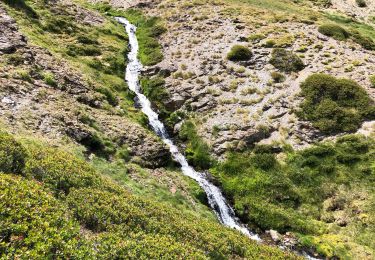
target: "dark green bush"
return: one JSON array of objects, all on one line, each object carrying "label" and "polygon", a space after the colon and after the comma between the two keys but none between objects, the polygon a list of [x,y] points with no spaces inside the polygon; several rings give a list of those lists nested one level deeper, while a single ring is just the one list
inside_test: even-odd
[{"label": "dark green bush", "polygon": [[371,76],[370,75],[370,79],[371,87],[374,88],[375,88],[375,75]]},{"label": "dark green bush", "polygon": [[327,36],[331,37],[337,40],[344,40],[350,37],[350,33],[340,26],[335,24],[324,24],[320,26],[319,25],[318,31],[323,34]]},{"label": "dark green bush", "polygon": [[82,160],[78,159],[69,153],[54,149],[41,147],[37,145],[29,147],[29,158],[26,163],[25,171],[26,175],[30,176],[39,181],[44,183],[44,185],[51,189],[57,196],[68,194],[71,188],[88,187],[100,185],[101,180],[94,170]]},{"label": "dark green bush", "polygon": [[367,7],[367,4],[365,0],[356,0],[357,5],[360,7]]},{"label": "dark green bush", "polygon": [[229,53],[227,55],[227,59],[233,61],[245,61],[250,60],[253,54],[252,53],[250,49],[244,46],[240,45],[234,45],[231,49]]},{"label": "dark green bush", "polygon": [[363,89],[356,82],[346,79],[337,79],[331,76],[324,74],[315,74],[308,77],[301,85],[302,90],[301,94],[305,99],[301,106],[301,110],[299,114],[303,119],[311,121],[315,127],[326,133],[335,133],[343,131],[348,132],[356,130],[364,119],[369,118],[373,118],[375,109],[374,104]]},{"label": "dark green bush", "polygon": [[109,104],[113,106],[117,106],[118,104],[118,100],[114,92],[107,88],[103,87],[102,88],[98,88],[97,91],[105,96]]},{"label": "dark green bush", "polygon": [[104,137],[100,134],[96,132],[93,132],[88,135],[80,140],[80,143],[85,146],[88,150],[88,151],[93,153],[101,157],[108,159],[116,152],[116,148],[113,142],[109,139]]},{"label": "dark green bush", "polygon": [[277,48],[273,50],[271,59],[269,61],[273,66],[281,71],[288,72],[297,72],[301,70],[305,67],[303,62],[297,55],[290,51],[281,48]]},{"label": "dark green bush", "polygon": [[81,35],[77,36],[77,41],[82,44],[89,44],[98,45],[99,43],[96,38],[95,39],[93,35]]},{"label": "dark green bush", "polygon": [[283,82],[285,80],[285,76],[282,74],[278,72],[274,71],[275,72],[271,72],[271,78],[272,78],[274,82],[279,83]]},{"label": "dark green bush", "polygon": [[27,154],[23,146],[14,139],[14,137],[4,132],[0,131],[0,172],[18,173],[19,175],[23,171],[25,164]]},{"label": "dark green bush", "polygon": [[210,149],[208,145],[203,141],[201,137],[198,136],[195,124],[190,121],[186,121],[182,126],[178,136],[183,140],[187,141],[187,147],[185,151],[187,159],[190,163],[197,167],[201,169],[207,169],[212,166],[213,160],[210,155]]},{"label": "dark green bush", "polygon": [[65,16],[61,15],[54,15],[52,16],[44,17],[45,21],[45,23],[43,27],[44,30],[57,34],[66,33],[70,34],[77,30],[77,28],[73,21],[69,18]]},{"label": "dark green bush", "polygon": [[357,31],[352,31],[351,33],[351,37],[353,40],[355,42],[362,46],[364,49],[369,50],[375,50],[375,44],[373,40],[370,37],[364,36],[360,33]]},{"label": "dark green bush", "polygon": [[67,54],[74,57],[77,56],[98,56],[102,53],[99,47],[90,45],[81,45],[73,44],[68,46]]}]

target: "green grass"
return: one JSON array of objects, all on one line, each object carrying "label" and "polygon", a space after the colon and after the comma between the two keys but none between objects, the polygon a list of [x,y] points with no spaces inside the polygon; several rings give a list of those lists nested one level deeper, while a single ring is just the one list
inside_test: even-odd
[{"label": "green grass", "polygon": [[139,44],[139,52],[138,56],[143,65],[149,66],[154,65],[160,62],[163,58],[162,49],[160,44],[157,38],[167,30],[163,25],[160,19],[156,17],[146,17],[140,10],[136,9],[128,9],[124,11],[118,9],[114,9],[109,5],[105,3],[100,3],[91,6],[101,12],[107,15],[115,17],[117,16],[126,18],[133,24],[137,27],[136,33]]},{"label": "green grass", "polygon": [[[133,119],[139,122],[143,120],[140,112],[133,109],[134,104],[133,99],[133,95],[127,88],[124,78],[124,73],[126,64],[127,40],[127,36],[123,27],[119,24],[110,16],[104,17],[104,24],[94,25],[91,26],[75,20],[75,11],[68,9],[62,4],[46,5],[43,0],[26,0],[25,4],[34,10],[37,16],[25,16],[22,11],[12,5],[5,5],[10,15],[15,18],[19,26],[21,32],[27,37],[30,44],[39,46],[50,51],[55,58],[67,61],[72,68],[83,74],[85,80],[91,88],[103,94],[108,103],[102,107],[109,109],[112,106],[120,105],[125,116]],[[53,83],[48,78],[46,84]],[[64,86],[59,86],[59,88],[64,88]],[[59,15],[54,14],[58,11]]]},{"label": "green grass", "polygon": [[[0,257],[5,258],[106,258],[134,258],[138,259],[161,258],[173,259],[178,258],[211,259],[240,258],[297,259],[297,257],[274,248],[259,245],[237,231],[228,229],[209,218],[204,218],[180,211],[166,204],[133,195],[118,184],[103,176],[95,169],[83,160],[68,152],[47,146],[39,142],[24,140],[20,142],[10,135],[2,132],[0,136],[0,152],[14,164],[11,168],[20,171],[15,175],[9,172],[9,164],[1,164],[0,172],[7,170],[8,174],[0,173],[0,205],[2,209],[0,216],[0,234],[2,239],[0,245]],[[19,161],[17,152],[7,149],[7,146],[24,149],[24,162]]]},{"label": "green grass", "polygon": [[185,154],[188,161],[193,165],[199,169],[208,169],[214,163],[213,159],[210,154],[210,148],[198,134],[197,131],[196,126],[193,121],[189,120],[185,121],[181,127],[179,134],[179,138],[187,143],[187,146],[185,150]]},{"label": "green grass", "polygon": [[375,250],[374,238],[375,234],[374,216],[375,210],[375,191],[372,184],[375,179],[375,166],[373,158],[375,151],[375,143],[374,139],[358,136],[347,136],[338,139],[336,143],[323,143],[301,151],[294,151],[287,147],[283,154],[276,159],[273,148],[269,146],[260,146],[253,150],[242,153],[230,153],[225,161],[214,168],[210,171],[219,179],[224,192],[232,202],[237,213],[244,222],[264,230],[275,229],[281,232],[293,231],[298,235],[305,246],[317,248],[318,252],[330,258],[334,257],[356,259],[366,256],[370,258],[374,256]]}]

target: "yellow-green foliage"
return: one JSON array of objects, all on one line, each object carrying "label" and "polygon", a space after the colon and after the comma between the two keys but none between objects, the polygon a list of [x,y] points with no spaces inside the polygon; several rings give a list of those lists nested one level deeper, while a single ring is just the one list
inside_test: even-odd
[{"label": "yellow-green foliage", "polygon": [[[11,143],[27,151],[25,156],[26,166],[14,159],[23,177],[0,174],[0,204],[1,208],[0,217],[0,258],[75,258],[125,259],[192,258],[196,259],[251,258],[296,258],[295,256],[282,252],[277,249],[258,245],[237,231],[228,229],[209,219],[200,219],[191,214],[185,214],[164,204],[134,196],[116,184],[102,177],[84,161],[64,151],[30,142],[21,145],[12,136],[0,134],[0,143]],[[0,152],[8,158],[13,158],[13,151],[2,145]]]},{"label": "yellow-green foliage", "polygon": [[41,184],[34,181],[11,175],[0,173],[0,205],[1,209],[0,218],[0,257],[3,259],[36,259],[45,257],[50,259],[55,258],[69,258],[90,257],[91,253],[85,241],[79,232],[79,225],[69,217],[68,211],[64,204],[57,200],[45,190]]}]

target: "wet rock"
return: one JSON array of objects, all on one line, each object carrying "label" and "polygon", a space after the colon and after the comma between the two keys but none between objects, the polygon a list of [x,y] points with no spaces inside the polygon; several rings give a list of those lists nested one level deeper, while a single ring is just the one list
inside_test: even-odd
[{"label": "wet rock", "polygon": [[269,233],[271,237],[271,239],[275,242],[280,242],[282,238],[281,234],[280,234],[275,230],[270,230]]}]

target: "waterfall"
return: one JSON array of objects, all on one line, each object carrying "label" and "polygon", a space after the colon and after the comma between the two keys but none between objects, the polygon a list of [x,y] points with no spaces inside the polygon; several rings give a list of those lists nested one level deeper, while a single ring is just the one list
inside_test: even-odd
[{"label": "waterfall", "polygon": [[163,124],[158,118],[158,114],[151,108],[151,103],[143,93],[142,95],[139,81],[139,77],[142,66],[137,57],[139,48],[136,36],[136,27],[130,23],[127,19],[121,17],[117,17],[116,20],[125,26],[129,39],[130,51],[128,54],[128,62],[125,79],[127,82],[129,87],[137,96],[141,105],[142,111],[147,117],[151,126],[155,132],[169,148],[173,159],[181,165],[181,169],[183,174],[195,180],[203,189],[207,195],[209,204],[214,211],[221,223],[226,226],[236,229],[255,240],[260,241],[259,236],[251,232],[243,225],[239,221],[236,217],[233,210],[226,201],[219,188],[209,182],[205,173],[195,171],[188,163],[183,154],[179,152],[178,148],[169,137]]}]

